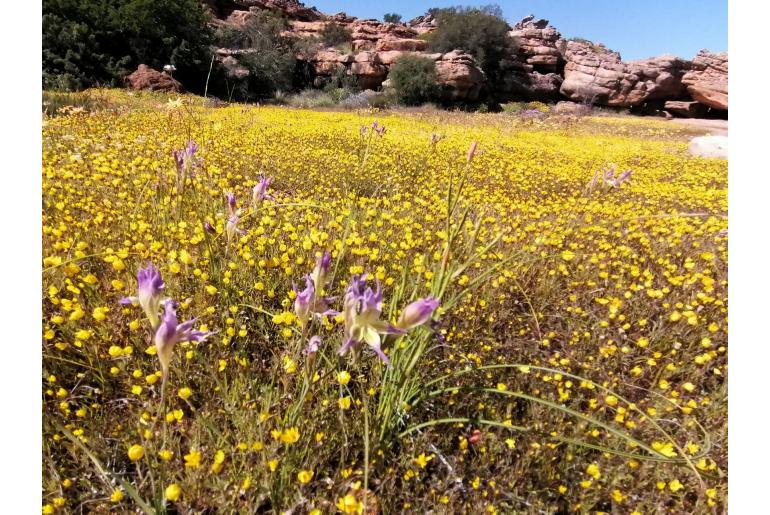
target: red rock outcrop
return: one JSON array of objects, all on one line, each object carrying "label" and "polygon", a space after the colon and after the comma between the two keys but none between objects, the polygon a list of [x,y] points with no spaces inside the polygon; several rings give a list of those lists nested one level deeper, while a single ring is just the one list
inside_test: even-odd
[{"label": "red rock outcrop", "polygon": [[126,80],[130,88],[136,90],[146,90],[158,92],[179,92],[183,90],[182,85],[176,80],[165,72],[161,72],[148,67],[144,64],[140,64],[136,71],[127,76]]},{"label": "red rock outcrop", "polygon": [[517,56],[519,60],[533,67],[535,71],[542,73],[558,72],[563,62],[562,53],[558,47],[562,35],[554,28],[548,26],[548,20],[535,20],[533,16],[528,16],[517,23],[509,33],[510,36],[517,40],[519,47]]},{"label": "red rock outcrop", "polygon": [[640,61],[622,62],[619,54],[608,49],[602,45],[578,41],[569,41],[566,46],[565,56],[564,80],[560,90],[563,95],[574,101],[621,107],[635,106],[650,100],[675,99],[681,98],[685,91],[682,81],[683,74],[689,69],[689,63],[676,57],[666,55]]},{"label": "red rock outcrop", "polygon": [[712,53],[706,50],[701,50],[692,62],[692,69],[683,76],[682,81],[686,86],[688,92],[693,99],[712,108],[724,110],[728,110],[728,53]]},{"label": "red rock outcrop", "polygon": [[[404,54],[414,53],[435,59],[438,79],[450,99],[477,100],[482,90],[498,101],[521,100],[557,101],[566,98],[575,102],[620,107],[648,107],[659,111],[668,101],[672,112],[681,116],[701,115],[703,106],[727,110],[727,55],[701,51],[692,62],[667,55],[637,61],[623,62],[619,53],[585,40],[566,41],[548,21],[530,15],[514,25],[508,34],[517,41],[517,49],[493,83],[489,82],[472,57],[458,50],[442,54],[427,54],[428,42],[423,36],[437,28],[432,14],[417,17],[406,23],[386,23],[370,19],[358,19],[343,13],[326,15],[295,0],[205,0],[218,23],[241,27],[255,11],[265,9],[281,14],[290,23],[285,36],[318,39],[325,26],[333,21],[351,31],[350,53],[309,45],[298,58],[307,62],[316,76],[314,83],[318,86],[339,73],[354,76],[362,88],[379,88],[386,79],[390,67]],[[217,52],[220,62],[231,77],[245,77],[249,71],[237,64],[237,55],[226,50]]]},{"label": "red rock outcrop", "polygon": [[485,78],[484,74],[479,68],[471,55],[457,51],[444,54],[436,63],[436,74],[437,82],[446,87],[448,99],[477,100]]},{"label": "red rock outcrop", "polygon": [[327,17],[315,8],[309,8],[297,0],[232,0],[232,3],[238,4],[248,9],[254,8],[270,10],[291,19],[303,21],[313,21],[325,19]]}]

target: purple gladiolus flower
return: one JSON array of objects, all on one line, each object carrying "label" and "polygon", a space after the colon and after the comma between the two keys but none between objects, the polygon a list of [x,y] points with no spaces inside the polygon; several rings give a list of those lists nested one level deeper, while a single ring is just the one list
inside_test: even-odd
[{"label": "purple gladiolus flower", "polygon": [[330,269],[331,261],[331,254],[329,251],[325,251],[321,257],[317,258],[315,266],[311,275],[312,280],[314,285],[321,290],[326,286],[327,278]]},{"label": "purple gladiolus flower", "polygon": [[311,337],[307,345],[306,349],[306,353],[311,356],[318,352],[319,349],[322,342],[321,336],[314,335],[316,336]]},{"label": "purple gladiolus flower", "polygon": [[236,214],[236,198],[234,193],[230,192],[228,192],[227,194],[226,192],[226,197],[229,210],[230,216],[232,216]]},{"label": "purple gladiolus flower", "polygon": [[424,324],[430,320],[432,315],[439,305],[439,300],[429,296],[429,297],[415,301],[406,306],[402,312],[396,327],[408,330]]},{"label": "purple gladiolus flower", "polygon": [[245,232],[237,226],[240,216],[236,213],[231,215],[228,219],[225,229],[227,237],[228,248],[236,234],[241,235],[245,234]]},{"label": "purple gladiolus flower", "polygon": [[200,159],[194,157],[199,147],[194,141],[190,140],[184,149],[180,150],[173,150],[172,153],[175,159],[177,168],[179,172],[189,172],[191,169],[200,165]]},{"label": "purple gladiolus flower", "polygon": [[253,190],[252,199],[252,208],[256,211],[259,207],[264,199],[273,200],[273,198],[267,191],[271,184],[273,179],[271,178],[267,178],[263,176],[258,183],[254,186]]},{"label": "purple gladiolus flower", "polygon": [[596,171],[589,185],[589,189],[593,189],[598,184],[600,175],[604,186],[608,188],[618,188],[631,177],[632,173],[630,169],[624,171],[615,177],[616,165],[608,165],[600,171]]},{"label": "purple gladiolus flower", "polygon": [[339,313],[329,308],[329,304],[333,301],[332,297],[325,298],[318,295],[313,281],[310,275],[305,276],[306,285],[305,289],[301,291],[297,289],[295,284],[294,289],[296,296],[294,306],[296,316],[300,322],[302,329],[306,326],[310,317],[314,315],[318,317],[327,316],[335,316]]},{"label": "purple gladiolus flower", "polygon": [[153,329],[157,328],[160,323],[158,312],[162,301],[162,290],[166,287],[159,272],[152,263],[148,263],[147,267],[143,269],[140,268],[137,273],[138,286],[137,295],[120,299],[120,303],[125,305],[137,303],[141,306],[152,325]]},{"label": "purple gladiolus flower", "polygon": [[342,356],[354,345],[364,341],[386,364],[390,364],[390,360],[381,349],[381,334],[405,334],[405,330],[394,327],[386,321],[380,320],[382,308],[382,293],[378,282],[375,290],[365,286],[365,275],[361,276],[355,275],[352,279],[345,296],[344,307],[345,328],[344,332],[345,342],[338,352]]},{"label": "purple gladiolus flower", "polygon": [[300,292],[294,285],[294,291],[296,292],[296,296],[294,306],[295,313],[300,323],[301,327],[305,327],[310,317],[310,312],[311,304],[315,295],[315,290],[314,285],[309,276],[306,276],[306,288]]},{"label": "purple gladiolus flower", "polygon": [[183,342],[202,341],[213,333],[193,330],[192,327],[197,319],[191,319],[180,324],[177,318],[176,311],[177,303],[170,299],[166,302],[162,320],[155,333],[154,342],[161,365],[162,372],[165,378],[167,374],[173,351],[175,344]]}]

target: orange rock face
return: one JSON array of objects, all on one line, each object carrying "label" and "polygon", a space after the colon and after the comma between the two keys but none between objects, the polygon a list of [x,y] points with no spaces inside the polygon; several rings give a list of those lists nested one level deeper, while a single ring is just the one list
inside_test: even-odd
[{"label": "orange rock face", "polygon": [[702,49],[692,62],[692,70],[685,74],[682,80],[693,99],[712,108],[728,110],[728,54],[724,53],[715,54]]},{"label": "orange rock face", "polygon": [[[404,54],[416,54],[434,59],[438,81],[449,99],[477,100],[483,88],[497,101],[524,100],[556,101],[566,99],[576,102],[621,107],[656,105],[672,102],[672,111],[682,116],[701,113],[700,105],[723,110],[727,110],[727,55],[701,51],[692,62],[666,55],[643,60],[624,62],[619,54],[601,45],[584,40],[567,40],[546,20],[528,16],[512,26],[509,35],[517,41],[517,49],[506,64],[507,68],[490,82],[471,55],[458,50],[442,54],[428,54],[428,42],[423,36],[436,29],[435,19],[429,13],[404,23],[386,23],[371,19],[358,19],[343,13],[326,15],[295,0],[207,0],[215,17],[212,23],[241,27],[257,10],[264,9],[278,13],[288,20],[289,26],[284,35],[288,37],[320,40],[320,35],[326,25],[333,22],[350,29],[352,37],[347,51],[310,45],[297,58],[310,64],[314,84],[321,85],[334,76],[344,74],[355,77],[361,88],[378,89],[387,78],[390,67]],[[246,76],[248,72],[237,64],[237,52],[221,48],[217,53],[220,62],[232,77]],[[168,87],[161,76],[157,87]]]},{"label": "orange rock face", "polygon": [[127,76],[126,80],[130,88],[136,90],[146,90],[160,92],[177,92],[182,91],[182,84],[166,73],[155,70],[141,63],[135,72]]}]

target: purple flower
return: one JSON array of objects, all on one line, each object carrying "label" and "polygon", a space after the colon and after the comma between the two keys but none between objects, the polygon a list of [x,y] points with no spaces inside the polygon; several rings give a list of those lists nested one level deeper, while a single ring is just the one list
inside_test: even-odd
[{"label": "purple flower", "polygon": [[370,287],[366,287],[365,276],[354,275],[345,295],[344,308],[345,329],[344,334],[345,341],[339,351],[339,355],[344,355],[353,345],[365,342],[386,364],[390,364],[390,360],[381,349],[381,334],[405,334],[405,330],[394,327],[386,321],[380,320],[382,308],[382,293],[378,282],[374,291]]},{"label": "purple flower", "polygon": [[271,178],[267,178],[263,176],[257,184],[253,187],[252,204],[253,208],[256,212],[263,200],[267,199],[272,200],[273,198],[267,191],[271,184],[273,179]]},{"label": "purple flower", "polygon": [[297,289],[296,284],[293,288],[296,294],[294,306],[296,316],[300,322],[303,329],[312,315],[319,317],[326,316],[335,316],[339,313],[329,308],[329,304],[334,299],[330,297],[326,298],[318,296],[313,280],[310,275],[305,276],[306,285],[305,289],[301,291]]},{"label": "purple flower", "polygon": [[528,109],[523,111],[522,111],[520,117],[526,120],[528,120],[544,117],[544,113],[537,109]]},{"label": "purple flower", "polygon": [[162,299],[162,290],[166,287],[159,272],[152,263],[148,263],[147,267],[143,269],[140,268],[137,273],[138,287],[136,296],[126,297],[119,300],[120,303],[125,305],[137,303],[141,306],[152,325],[153,329],[157,328],[160,322],[158,313]]},{"label": "purple flower", "polygon": [[229,217],[226,224],[225,231],[227,236],[227,240],[228,248],[236,234],[241,235],[245,234],[245,232],[237,226],[239,220],[239,216],[236,212]]},{"label": "purple flower", "polygon": [[628,169],[621,173],[616,180],[617,180],[618,184],[620,184],[627,180],[631,175],[632,174],[632,170]]},{"label": "purple flower", "polygon": [[318,352],[320,346],[322,342],[321,336],[314,335],[316,336],[311,337],[307,345],[306,349],[306,353],[311,356]]},{"label": "purple flower", "polygon": [[306,276],[306,288],[300,292],[295,285],[294,290],[296,294],[294,305],[295,314],[300,322],[301,327],[305,327],[310,317],[311,304],[315,295],[315,290],[314,285],[309,276]]},{"label": "purple flower", "polygon": [[205,221],[203,225],[205,231],[210,234],[214,234],[215,232],[215,230],[211,223],[207,221]]},{"label": "purple flower", "polygon": [[[606,188],[618,188],[631,177],[632,171],[629,169],[622,172],[616,178],[615,173],[616,169],[615,165],[610,165],[603,168],[601,175],[602,182]],[[600,175],[600,171],[596,171],[592,180],[588,188],[592,189],[597,185]]]},{"label": "purple flower", "polygon": [[439,305],[439,301],[431,296],[417,300],[406,306],[402,312],[396,327],[408,330],[424,324],[431,319],[432,315]]},{"label": "purple flower", "polygon": [[230,192],[228,192],[227,194],[226,192],[226,197],[229,210],[230,216],[232,216],[236,214],[236,198],[234,193]]},{"label": "purple flower", "polygon": [[177,302],[169,299],[165,304],[162,320],[155,333],[154,342],[161,365],[163,376],[167,375],[170,362],[175,344],[183,342],[202,341],[213,333],[193,330],[192,327],[196,319],[189,320],[179,324],[176,313]]},{"label": "purple flower", "polygon": [[331,261],[331,255],[329,251],[325,251],[317,260],[313,271],[310,277],[315,285],[320,289],[322,289],[326,286],[327,278],[330,269]]},{"label": "purple flower", "polygon": [[194,157],[199,147],[194,141],[190,140],[184,149],[180,150],[173,150],[172,153],[175,159],[177,168],[179,172],[189,172],[191,169],[200,165],[200,159]]}]

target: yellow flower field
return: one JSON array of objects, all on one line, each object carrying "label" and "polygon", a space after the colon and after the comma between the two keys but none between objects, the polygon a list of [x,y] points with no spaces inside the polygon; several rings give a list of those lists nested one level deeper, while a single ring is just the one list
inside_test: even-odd
[{"label": "yellow flower field", "polygon": [[[203,107],[202,98],[107,92],[109,109],[71,110],[43,121],[43,512],[107,511],[260,513],[705,513],[726,508],[727,465],[727,162],[689,157],[686,129],[663,121],[621,117],[523,119],[504,114],[469,114],[434,111],[321,112],[257,106]],[[152,299],[141,288],[150,262],[157,270]]]}]

